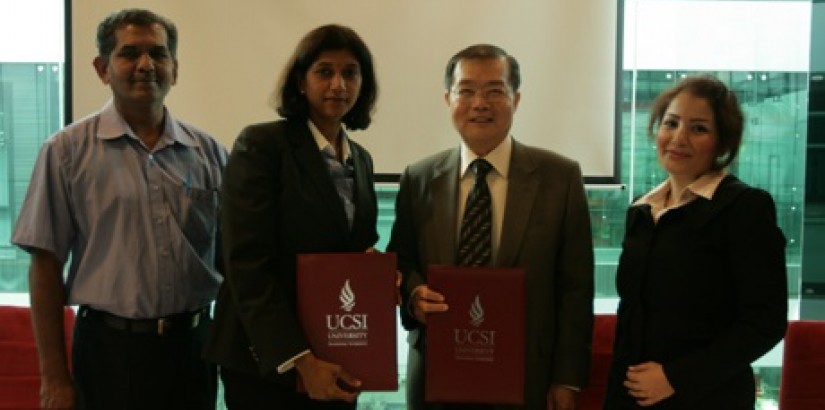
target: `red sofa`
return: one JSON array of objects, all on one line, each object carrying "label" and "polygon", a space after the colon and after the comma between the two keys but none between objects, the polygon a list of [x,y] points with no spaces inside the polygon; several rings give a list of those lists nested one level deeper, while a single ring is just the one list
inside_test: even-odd
[{"label": "red sofa", "polygon": [[[40,378],[37,352],[32,329],[31,315],[29,307],[7,306],[0,306],[0,409],[34,409],[39,408],[39,398]],[[64,308],[65,337],[67,352],[70,360],[72,330],[74,325],[75,315],[71,308]]]},{"label": "red sofa", "polygon": [[785,338],[779,397],[779,410],[820,410],[825,409],[825,321],[803,321],[790,321],[788,327]]},{"label": "red sofa", "polygon": [[595,316],[593,333],[591,369],[589,384],[581,393],[579,399],[579,410],[601,410],[606,391],[608,374],[612,358],[614,335],[616,323],[616,315],[604,314]]}]

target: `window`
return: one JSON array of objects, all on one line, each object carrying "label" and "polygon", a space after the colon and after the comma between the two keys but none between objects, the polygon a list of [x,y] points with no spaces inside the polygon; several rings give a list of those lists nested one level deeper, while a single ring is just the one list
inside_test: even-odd
[{"label": "window", "polygon": [[30,180],[33,165],[42,142],[63,125],[64,99],[64,0],[0,1],[0,37],[5,39],[0,45],[0,304],[27,304],[27,275],[29,255],[10,244],[10,237]]}]

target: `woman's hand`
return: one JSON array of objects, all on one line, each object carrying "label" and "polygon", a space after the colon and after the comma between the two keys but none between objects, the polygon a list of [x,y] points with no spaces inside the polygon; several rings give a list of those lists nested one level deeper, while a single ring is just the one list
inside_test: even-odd
[{"label": "woman's hand", "polygon": [[402,276],[401,272],[397,270],[396,273],[396,280],[395,284],[396,288],[396,305],[400,306],[402,302],[401,291],[400,289],[402,281]]},{"label": "woman's hand", "polygon": [[308,395],[311,399],[324,401],[333,400],[342,400],[348,402],[353,402],[358,395],[358,390],[361,385],[361,381],[348,374],[341,366],[318,359],[311,352],[302,356],[295,361],[295,367],[301,377]]},{"label": "woman's hand", "polygon": [[627,389],[629,394],[636,399],[637,403],[641,406],[650,406],[670,397],[675,393],[664,372],[661,364],[654,362],[648,362],[628,367],[624,384]]}]

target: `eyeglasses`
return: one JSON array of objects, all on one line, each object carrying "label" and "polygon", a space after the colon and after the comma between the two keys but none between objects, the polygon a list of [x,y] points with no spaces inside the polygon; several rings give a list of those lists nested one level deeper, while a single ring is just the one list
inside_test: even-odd
[{"label": "eyeglasses", "polygon": [[507,88],[503,86],[494,86],[480,89],[465,87],[455,88],[451,91],[460,103],[469,103],[474,101],[477,96],[480,96],[485,102],[492,103],[496,103],[504,101],[510,98],[511,94]]}]

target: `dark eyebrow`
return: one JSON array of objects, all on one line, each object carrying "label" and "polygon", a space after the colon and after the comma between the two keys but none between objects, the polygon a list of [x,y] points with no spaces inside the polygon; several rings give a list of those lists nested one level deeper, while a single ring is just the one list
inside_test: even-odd
[{"label": "dark eyebrow", "polygon": [[[696,122],[707,123],[711,123],[713,122],[709,119],[701,118],[693,118],[689,121],[694,123]],[[664,117],[674,117],[678,119],[679,119],[683,118],[681,116],[675,113],[670,112],[666,112]]]},{"label": "dark eyebrow", "polygon": [[[480,85],[483,87],[498,86],[503,86],[508,84],[505,81],[501,80],[492,80]],[[466,86],[467,85],[475,85],[476,83],[475,81],[467,79],[463,79],[463,80],[458,81],[457,85],[461,86],[462,85]]]},{"label": "dark eyebrow", "polygon": [[692,118],[691,117],[690,122],[698,122],[709,123],[713,122],[709,119],[708,119],[700,117],[698,118]]},{"label": "dark eyebrow", "polygon": [[[134,44],[125,44],[121,46],[121,50],[126,50],[131,51],[143,49],[139,46]],[[168,50],[167,46],[163,45],[155,45],[148,47],[147,51],[148,50],[151,51]]]},{"label": "dark eyebrow", "polygon": [[[327,61],[317,61],[312,65],[325,66],[323,67],[331,66],[335,65],[335,63]],[[351,62],[353,63],[348,63],[344,65],[344,68],[356,67],[360,67],[360,64],[356,62]]]}]

